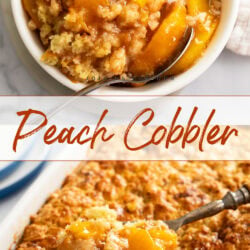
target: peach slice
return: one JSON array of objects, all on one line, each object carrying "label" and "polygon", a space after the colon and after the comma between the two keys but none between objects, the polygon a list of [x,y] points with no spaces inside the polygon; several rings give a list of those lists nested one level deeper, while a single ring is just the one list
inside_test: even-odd
[{"label": "peach slice", "polygon": [[132,250],[140,250],[144,249],[151,250],[156,250],[156,246],[149,232],[143,229],[133,228],[130,233],[128,237],[129,248],[127,249]]},{"label": "peach slice", "polygon": [[219,23],[219,19],[213,16],[209,13],[209,9],[208,0],[188,0],[187,4],[188,6],[188,10],[189,14],[195,17],[202,13],[204,13],[206,16],[198,20],[195,26],[195,35],[192,42],[191,42],[190,46],[184,55],[179,61],[168,73],[168,75],[175,75],[185,71],[189,68],[201,57],[203,53],[206,49],[217,28]]},{"label": "peach slice", "polygon": [[25,10],[36,25],[38,28],[42,25],[41,24],[37,15],[36,8],[37,10],[36,1],[32,0],[22,0],[23,4],[23,6]]},{"label": "peach slice", "polygon": [[98,6],[104,6],[109,5],[109,1],[107,0],[91,0],[93,1],[85,0],[74,0],[74,7],[78,9],[83,8],[87,8],[85,9],[96,11]]},{"label": "peach slice", "polygon": [[203,52],[206,50],[207,46],[211,39],[217,27],[217,23],[218,22],[214,21],[213,22],[209,28],[210,29],[204,29],[203,25],[198,25],[195,29],[195,36],[188,49],[184,55],[179,61],[168,73],[168,74],[173,75],[179,74],[179,73],[183,72],[189,68],[201,57]]},{"label": "peach slice", "polygon": [[133,0],[132,2],[136,3],[137,4],[142,8],[147,4],[148,0]]},{"label": "peach slice", "polygon": [[149,233],[155,242],[157,242],[163,246],[162,248],[164,249],[173,250],[177,248],[177,237],[176,233],[175,233],[171,231],[162,230],[156,229],[153,229],[149,230]]},{"label": "peach slice", "polygon": [[195,16],[199,14],[201,12],[209,12],[209,0],[187,0],[187,4],[188,12],[190,15]]},{"label": "peach slice", "polygon": [[151,250],[173,250],[177,248],[177,236],[174,232],[163,229],[156,228],[148,231],[148,230],[137,228],[131,228],[128,236],[129,250],[140,250],[144,249]]},{"label": "peach slice", "polygon": [[185,31],[187,27],[186,14],[186,7],[178,2],[173,4],[171,11],[166,17],[163,21],[158,29],[153,36],[151,40],[142,53],[137,56],[132,63],[130,67],[130,71],[135,75],[152,75],[157,67],[158,67],[165,63],[175,52],[179,45],[184,35]]},{"label": "peach slice", "polygon": [[95,26],[99,24],[99,21],[97,17],[98,8],[108,6],[110,5],[109,0],[74,0],[73,9],[75,11],[79,11],[83,9],[85,10],[84,19],[85,24],[88,26]]},{"label": "peach slice", "polygon": [[86,239],[94,238],[99,236],[103,234],[104,232],[103,228],[99,226],[98,225],[96,222],[92,221],[81,221],[79,220],[68,226],[67,229],[69,231],[74,235],[79,238]]}]

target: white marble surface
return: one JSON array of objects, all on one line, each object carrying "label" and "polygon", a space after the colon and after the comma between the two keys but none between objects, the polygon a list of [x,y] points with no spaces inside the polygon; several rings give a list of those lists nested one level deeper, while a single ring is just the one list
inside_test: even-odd
[{"label": "white marble surface", "polygon": [[27,72],[26,68],[22,64],[15,52],[12,46],[9,36],[3,23],[2,16],[0,16],[0,95],[42,95],[47,94],[41,87],[37,85]]},{"label": "white marble surface", "polygon": [[[235,55],[230,52],[225,50],[211,68],[197,80],[179,92],[181,94],[210,95],[250,95],[250,58]],[[28,72],[26,67],[17,56],[3,22],[2,16],[0,14],[0,95],[50,95],[51,93],[41,87]],[[14,206],[25,190],[25,188],[18,193],[6,199],[0,201],[0,223],[13,206]],[[28,53],[27,51],[23,51],[24,55]]]}]

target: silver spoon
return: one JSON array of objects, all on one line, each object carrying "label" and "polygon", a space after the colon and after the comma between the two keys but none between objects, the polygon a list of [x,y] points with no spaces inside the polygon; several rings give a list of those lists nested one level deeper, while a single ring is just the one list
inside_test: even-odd
[{"label": "silver spoon", "polygon": [[231,209],[236,210],[239,206],[250,203],[250,191],[249,186],[245,185],[235,192],[229,192],[220,200],[215,201],[208,204],[195,210],[176,220],[164,221],[168,226],[172,230],[176,231],[185,225],[205,218],[213,216],[225,210],[229,210]]}]

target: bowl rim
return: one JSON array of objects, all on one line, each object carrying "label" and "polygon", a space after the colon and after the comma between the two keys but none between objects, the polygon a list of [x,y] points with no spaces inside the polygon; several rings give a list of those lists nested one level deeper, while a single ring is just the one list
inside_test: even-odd
[{"label": "bowl rim", "polygon": [[[136,102],[140,101],[151,100],[174,93],[191,83],[206,71],[211,66],[221,53],[230,37],[237,19],[240,0],[222,0],[222,14],[220,23],[214,36],[204,54],[190,69],[172,78],[166,79],[150,85],[146,85],[142,87],[136,88],[105,87],[89,95],[95,98],[108,101],[110,96],[118,98],[112,98],[114,102]],[[11,9],[18,32],[27,49],[35,60],[43,69],[47,73],[60,83],[73,91],[78,91],[85,85],[81,83],[72,83],[60,70],[55,67],[49,66],[44,63],[40,60],[44,50],[38,37],[35,33],[28,28],[27,21],[27,17],[22,5],[22,0],[11,0]],[[137,98],[141,96],[145,98]],[[121,96],[126,98],[119,98]]]}]

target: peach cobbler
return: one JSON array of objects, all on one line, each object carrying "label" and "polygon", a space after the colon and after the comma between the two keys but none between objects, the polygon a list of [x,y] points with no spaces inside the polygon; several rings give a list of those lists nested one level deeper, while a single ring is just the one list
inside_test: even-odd
[{"label": "peach cobbler", "polygon": [[172,231],[161,221],[175,219],[199,207],[222,197],[230,190],[236,190],[244,184],[249,185],[250,163],[246,162],[126,162],[110,162],[95,162],[81,163],[72,174],[67,177],[62,188],[53,193],[45,204],[36,215],[31,217],[31,223],[26,228],[23,236],[17,247],[18,250],[148,250],[198,249],[205,250],[248,250],[250,243],[250,205],[241,206],[237,211],[225,211],[218,215],[185,226],[176,232]]},{"label": "peach cobbler", "polygon": [[74,82],[85,82],[89,80],[98,80],[115,76],[126,77],[152,75],[161,66],[173,57],[184,38],[188,27],[194,26],[195,34],[190,46],[182,58],[168,74],[175,75],[189,68],[204,52],[219,23],[221,4],[220,0],[93,0],[22,0],[24,7],[30,18],[29,27],[38,32],[45,51],[41,59],[46,64],[57,67]]}]

